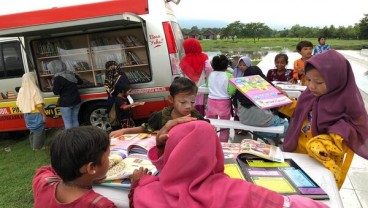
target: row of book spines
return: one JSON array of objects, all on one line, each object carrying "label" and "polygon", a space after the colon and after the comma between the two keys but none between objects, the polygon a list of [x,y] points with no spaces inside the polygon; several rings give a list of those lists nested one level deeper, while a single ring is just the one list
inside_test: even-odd
[{"label": "row of book spines", "polygon": [[37,42],[36,49],[37,50],[36,53],[38,54],[42,57],[54,56],[58,55],[58,49],[61,48],[66,50],[71,49],[71,45],[70,41],[66,40],[57,40],[53,41],[42,41],[38,43]]},{"label": "row of book spines", "polygon": [[1,92],[0,94],[1,96],[0,95],[0,100],[5,99],[15,99],[17,98],[15,93],[11,91],[7,91],[6,93]]},{"label": "row of book spines", "polygon": [[123,47],[129,47],[138,46],[142,46],[143,44],[139,39],[134,36],[130,35],[125,35],[127,36],[106,37],[96,38],[91,41],[91,45],[92,47],[97,46],[115,45],[119,44]]},{"label": "row of book spines", "polygon": [[151,80],[150,76],[145,72],[141,71],[126,71],[128,72],[124,72],[128,79],[130,83],[146,82]]},{"label": "row of book spines", "polygon": [[[64,62],[67,66],[68,69],[74,69],[74,71],[83,71],[90,70],[90,67],[88,63],[86,62],[80,61],[64,60]],[[50,69],[48,69],[47,64],[51,61],[42,61],[41,64],[42,69],[41,74],[43,75],[47,75],[51,74]]]}]

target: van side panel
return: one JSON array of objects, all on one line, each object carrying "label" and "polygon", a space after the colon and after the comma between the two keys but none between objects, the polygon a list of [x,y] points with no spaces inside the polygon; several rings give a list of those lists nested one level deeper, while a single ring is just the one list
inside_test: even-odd
[{"label": "van side panel", "polygon": [[1,16],[0,26],[0,30],[4,30],[13,28],[28,27],[36,25],[78,20],[98,17],[109,16],[119,14],[126,12],[134,13],[138,15],[147,14],[148,12],[148,0],[113,0],[115,1],[110,1],[64,7],[41,10],[20,13],[5,15]]}]

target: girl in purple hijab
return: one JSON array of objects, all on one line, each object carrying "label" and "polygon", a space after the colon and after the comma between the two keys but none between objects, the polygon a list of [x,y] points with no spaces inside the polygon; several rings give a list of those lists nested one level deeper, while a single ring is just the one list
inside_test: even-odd
[{"label": "girl in purple hijab", "polygon": [[305,73],[308,89],[292,105],[282,107],[280,111],[286,115],[292,115],[289,128],[284,139],[283,150],[289,152],[295,152],[307,154],[321,162],[325,166],[333,173],[337,182],[339,188],[341,188],[355,153],[368,160],[368,117],[365,109],[363,100],[355,82],[354,75],[349,61],[333,49],[324,53],[314,56],[307,61],[305,67]]}]

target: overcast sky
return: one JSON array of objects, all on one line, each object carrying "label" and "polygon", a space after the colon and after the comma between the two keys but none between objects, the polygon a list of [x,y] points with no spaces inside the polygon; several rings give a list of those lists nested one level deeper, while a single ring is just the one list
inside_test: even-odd
[{"label": "overcast sky", "polygon": [[255,22],[261,22],[271,27],[273,25],[283,28],[298,24],[305,26],[317,26],[322,27],[327,25],[344,26],[353,25],[358,22],[364,17],[364,13],[368,13],[368,0],[181,0],[180,4],[175,8],[176,16],[181,19],[186,18],[201,19],[224,20],[228,22],[233,22],[238,20],[244,23]]},{"label": "overcast sky", "polygon": [[[335,27],[353,25],[363,18],[363,14],[368,12],[368,0],[274,0],[182,0],[178,6],[173,6],[178,19],[201,19],[225,21],[230,23],[238,20],[244,23],[255,22],[260,22],[264,23],[272,28],[278,28],[289,27],[296,24],[304,26],[316,26],[320,27],[332,25],[337,26]],[[0,14],[12,13],[22,11],[69,5],[81,3],[102,1],[104,0],[1,0]]]}]

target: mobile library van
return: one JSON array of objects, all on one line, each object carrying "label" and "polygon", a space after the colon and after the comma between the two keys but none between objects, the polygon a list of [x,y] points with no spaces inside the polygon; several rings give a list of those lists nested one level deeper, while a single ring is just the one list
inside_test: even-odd
[{"label": "mobile library van", "polygon": [[81,123],[93,125],[105,129],[110,128],[106,106],[107,94],[103,85],[105,77],[105,63],[111,60],[116,61],[120,66],[132,85],[132,97],[137,101],[145,102],[145,106],[133,109],[134,119],[147,118],[151,112],[160,110],[164,107],[169,105],[167,98],[169,86],[175,77],[180,76],[179,61],[184,54],[182,47],[183,36],[172,10],[172,3],[178,4],[181,0],[102,0],[101,2],[38,10],[4,15],[0,16],[0,131],[12,131],[26,129],[22,114],[15,104],[17,92],[15,88],[20,87],[22,75],[26,72],[35,71],[37,75],[39,86],[45,99],[47,116],[47,127],[55,127],[63,125],[57,102],[58,97],[52,93],[53,75],[47,67],[47,63],[53,60],[62,60],[67,66],[68,70],[72,71],[82,78],[84,82],[79,89],[82,101],[79,117]]}]

